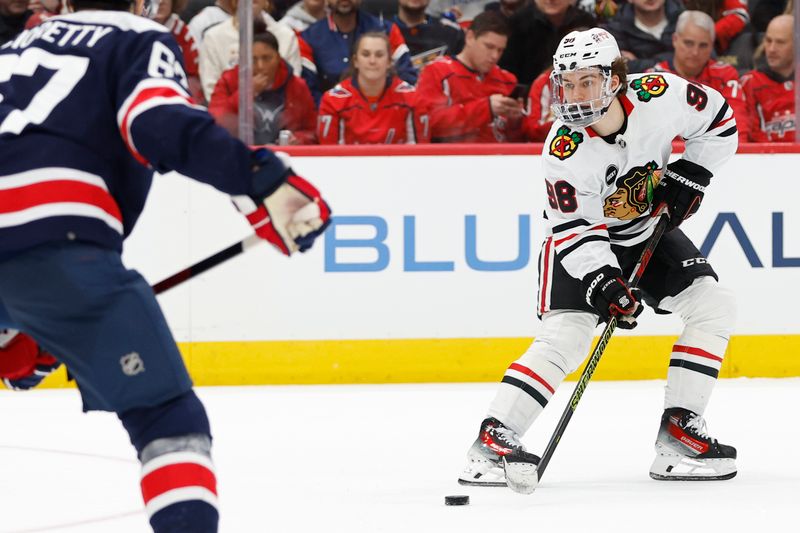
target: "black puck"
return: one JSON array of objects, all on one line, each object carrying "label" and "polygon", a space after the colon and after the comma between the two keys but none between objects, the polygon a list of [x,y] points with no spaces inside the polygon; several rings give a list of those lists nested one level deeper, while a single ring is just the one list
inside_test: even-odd
[{"label": "black puck", "polygon": [[452,506],[469,505],[469,495],[451,495],[449,496],[445,496],[445,505]]}]

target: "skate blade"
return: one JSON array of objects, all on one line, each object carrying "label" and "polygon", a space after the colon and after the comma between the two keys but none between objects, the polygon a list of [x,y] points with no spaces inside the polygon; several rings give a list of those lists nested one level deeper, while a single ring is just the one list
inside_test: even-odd
[{"label": "skate blade", "polygon": [[505,487],[507,486],[506,482],[502,481],[482,481],[484,482],[459,478],[458,483],[465,486],[484,487]]},{"label": "skate blade", "polygon": [[715,481],[731,479],[737,475],[736,470],[734,472],[727,474],[716,476],[706,476],[702,477],[698,476],[679,476],[663,475],[652,472],[650,472],[650,477],[655,480],[664,481]]},{"label": "skate blade", "polygon": [[539,482],[538,467],[538,463],[520,459],[511,454],[503,457],[503,462],[507,485],[512,491],[523,494],[530,494],[534,492],[537,487]]},{"label": "skate blade", "polygon": [[700,460],[682,456],[677,456],[670,454],[657,454],[650,470],[650,478],[661,481],[712,481],[727,480],[736,476],[737,471],[734,459],[704,459]]}]

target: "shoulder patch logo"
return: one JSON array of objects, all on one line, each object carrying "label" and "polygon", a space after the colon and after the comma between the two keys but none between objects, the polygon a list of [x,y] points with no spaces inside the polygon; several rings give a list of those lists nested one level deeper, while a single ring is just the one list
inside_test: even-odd
[{"label": "shoulder patch logo", "polygon": [[608,218],[616,218],[622,220],[632,220],[645,213],[650,207],[653,196],[653,191],[661,179],[661,171],[654,160],[644,165],[632,168],[623,176],[616,179],[617,189],[605,199],[603,207],[604,216]]},{"label": "shoulder patch logo", "polygon": [[638,99],[643,102],[649,102],[652,98],[661,96],[666,92],[668,85],[664,77],[659,74],[650,74],[634,80],[630,84],[631,88],[637,92]]},{"label": "shoulder patch logo", "polygon": [[549,153],[554,156],[563,161],[573,155],[577,150],[578,146],[583,140],[583,134],[579,132],[573,132],[568,126],[562,126],[557,130],[556,135],[550,143],[550,149]]}]

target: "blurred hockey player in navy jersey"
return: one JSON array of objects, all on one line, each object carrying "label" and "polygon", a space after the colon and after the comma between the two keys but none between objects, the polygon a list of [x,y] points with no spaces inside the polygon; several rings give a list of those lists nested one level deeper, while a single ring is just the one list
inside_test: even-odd
[{"label": "blurred hockey player in navy jersey", "polygon": [[330,210],[316,189],[266,149],[253,151],[216,125],[206,111],[191,104],[181,51],[167,28],[149,19],[130,14],[128,0],[74,0],[74,14],[51,18],[0,47],[0,328],[8,328],[0,341],[0,358],[16,357],[17,372],[0,364],[4,379],[13,388],[31,388],[60,362],[67,366],[81,393],[85,410],[115,411],[128,433],[142,464],[141,489],[150,524],[155,532],[216,533],[218,514],[209,422],[151,288],[138,272],[126,269],[121,262],[122,243],[142,211],[154,172],[176,171],[228,193],[259,235],[287,255],[308,249],[329,223]]},{"label": "blurred hockey player in navy jersey", "polygon": [[[718,283],[716,272],[678,226],[699,209],[705,191],[712,180],[725,182],[720,170],[737,149],[737,129],[732,110],[718,91],[665,72],[629,75],[614,37],[598,28],[567,34],[557,49],[551,79],[552,108],[556,118],[542,149],[547,234],[540,253],[538,308],[542,328],[529,349],[508,368],[467,457],[467,466],[458,480],[465,485],[507,485],[522,493],[536,486],[532,465],[538,458],[529,454],[528,464],[503,459],[510,454],[525,457],[520,439],[547,405],[560,383],[586,359],[597,323],[619,316],[619,327],[632,329],[641,310],[641,298],[660,313],[675,313],[685,325],[671,352],[663,410],[655,445],[656,454],[649,475],[658,480],[726,480],[736,475],[736,450],[709,436],[703,415],[717,379],[735,319],[734,293]],[[663,207],[669,214],[669,229],[660,240],[640,284],[641,291],[631,291],[627,282]],[[670,163],[671,144],[676,135],[686,140],[683,156]],[[615,446],[610,442],[586,447],[602,461],[598,446]],[[609,413],[610,419],[625,415],[623,405],[618,413]]]}]

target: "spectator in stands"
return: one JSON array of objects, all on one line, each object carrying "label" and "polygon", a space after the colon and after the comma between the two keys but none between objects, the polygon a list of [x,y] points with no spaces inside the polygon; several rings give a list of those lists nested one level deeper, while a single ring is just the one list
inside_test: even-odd
[{"label": "spectator in stands", "polygon": [[[209,29],[206,33],[200,51],[199,64],[199,70],[205,97],[209,101],[214,88],[222,73],[238,63],[239,36],[238,21],[237,17],[229,17],[229,19]],[[254,19],[258,28],[254,32],[259,32],[266,24],[266,30],[274,35],[278,40],[281,57],[285,59],[292,67],[295,72],[299,72],[301,68],[300,54],[297,35],[287,26],[277,23],[267,12],[270,0],[253,0]],[[233,0],[235,12],[237,2]]]},{"label": "spectator in stands", "polygon": [[431,0],[399,0],[399,9],[394,21],[401,32],[410,51],[412,63],[416,68],[420,69],[437,58],[445,55],[450,56],[457,54],[462,50],[464,43],[464,34],[459,25],[450,20],[427,15],[425,11]]},{"label": "spectator in stands", "polygon": [[18,34],[22,32],[28,19],[33,15],[33,12],[27,8],[28,0],[0,0],[0,45],[15,38]]},{"label": "spectator in stands", "polygon": [[517,85],[517,79],[513,74],[500,68],[497,64],[505,48],[509,33],[508,23],[501,15],[490,11],[476,16],[466,34],[465,48],[455,58],[440,58],[423,69],[418,87],[421,100],[430,113],[431,137],[433,142],[472,142],[491,143],[521,140],[523,132],[522,125],[523,100],[510,97]]},{"label": "spectator in stands", "polygon": [[736,119],[740,142],[748,142],[748,129],[747,108],[743,92],[741,88],[737,70],[731,65],[710,58],[714,48],[715,34],[715,25],[713,19],[706,13],[692,10],[682,12],[679,17],[672,38],[675,51],[673,58],[658,63],[650,70],[675,73],[689,80],[695,81],[713,88],[720,92],[733,110]]},{"label": "spectator in stands", "polygon": [[793,15],[779,15],[769,23],[763,43],[767,66],[747,73],[742,79],[750,120],[750,139],[755,142],[794,142],[797,128],[796,121],[794,78],[795,59],[793,37],[794,19]]},{"label": "spectator in stands", "polygon": [[604,26],[616,39],[622,54],[628,61],[629,72],[634,73],[644,72],[659,62],[670,57],[674,51],[672,41],[672,37],[678,17],[683,10],[680,0],[631,0],[620,8],[616,15]]},{"label": "spectator in stands", "polygon": [[281,24],[285,24],[298,33],[303,31],[309,26],[325,17],[325,0],[301,0],[292,6],[280,20]]},{"label": "spectator in stands", "polygon": [[484,11],[495,11],[497,12],[508,20],[518,11],[529,3],[529,0],[499,0],[497,1],[493,1],[487,4]]},{"label": "spectator in stands", "polygon": [[235,12],[235,0],[217,0],[214,4],[204,8],[190,19],[188,25],[196,44],[199,50],[201,48],[206,31],[215,26],[228,20]]},{"label": "spectator in stands", "polygon": [[530,85],[534,79],[552,64],[552,57],[562,36],[564,28],[579,26],[593,27],[595,23],[594,17],[574,6],[572,0],[536,0],[518,10],[509,21],[510,31],[507,48],[498,65],[514,74],[522,84]]},{"label": "spectator in stands", "polygon": [[352,53],[352,45],[362,34],[373,31],[384,31],[388,36],[392,53],[391,57],[399,77],[412,85],[416,83],[418,72],[412,65],[408,48],[398,27],[394,23],[380,19],[359,8],[361,0],[328,0],[329,13],[327,17],[313,24],[301,33],[301,50],[303,61],[303,75],[316,101],[320,99],[322,93],[338,83],[347,69]]},{"label": "spectator in stands", "polygon": [[[253,35],[253,61],[252,82],[253,86],[254,144],[275,144],[281,130],[290,130],[289,144],[310,144],[315,142],[316,111],[312,97],[304,81],[299,77],[294,75],[291,67],[280,57],[278,40],[269,31]],[[224,72],[216,85],[209,104],[209,111],[218,123],[234,135],[238,134],[239,88],[239,70],[237,66]]]},{"label": "spectator in stands", "polygon": [[486,5],[493,0],[431,0],[426,12],[429,15],[434,17],[447,18],[459,23],[463,27],[468,27],[473,19],[485,10]]},{"label": "spectator in stands", "polygon": [[367,32],[358,39],[350,63],[349,76],[322,96],[317,126],[317,134],[320,144],[412,144],[428,141],[428,118],[425,110],[418,105],[416,88],[394,75],[391,58],[391,47],[389,39],[384,32]]},{"label": "spectator in stands", "polygon": [[61,14],[63,6],[60,0],[33,0],[28,3],[28,9],[33,12],[33,15],[28,18],[25,25],[25,29],[29,29],[54,16]]},{"label": "spectator in stands", "polygon": [[[742,36],[745,29],[750,20],[748,8],[746,0],[684,0],[684,7],[688,10],[699,10],[709,15],[715,22],[715,49],[718,55],[728,54],[733,42],[737,37]],[[748,52],[752,55],[752,47]],[[750,38],[749,31],[747,37]],[[731,53],[736,54],[735,50]]]}]

